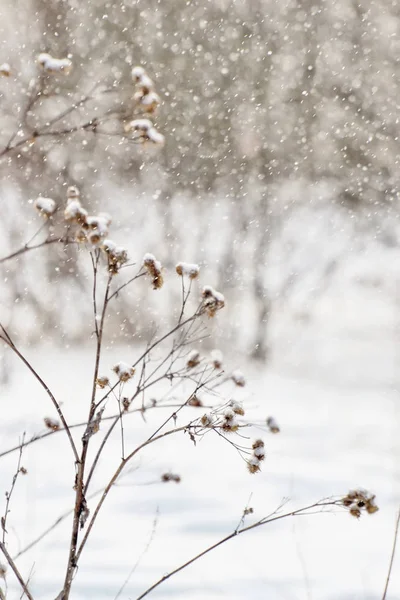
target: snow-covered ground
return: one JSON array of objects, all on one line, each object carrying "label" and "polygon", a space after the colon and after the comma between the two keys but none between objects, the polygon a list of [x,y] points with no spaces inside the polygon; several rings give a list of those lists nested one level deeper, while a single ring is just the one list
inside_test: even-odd
[{"label": "snow-covered ground", "polygon": [[[87,547],[74,583],[73,600],[114,598],[133,565],[142,557],[121,598],[133,599],[163,575],[234,530],[249,499],[255,514],[248,516],[246,523],[275,511],[284,498],[289,499],[284,512],[361,485],[376,493],[380,512],[357,519],[341,511],[285,519],[235,538],[164,583],[149,597],[160,598],[255,600],[368,600],[381,598],[389,562],[396,512],[400,502],[400,466],[399,343],[387,327],[381,337],[359,330],[357,335],[327,325],[325,329],[300,326],[282,338],[281,350],[269,367],[238,364],[238,355],[230,357],[247,374],[248,385],[242,392],[249,420],[260,423],[273,414],[282,428],[279,436],[256,429],[248,434],[264,436],[268,456],[260,474],[250,475],[235,449],[217,437],[207,436],[195,447],[184,433],[156,443],[139,454],[130,471],[110,493]],[[24,450],[22,461],[29,473],[18,480],[8,524],[10,548],[15,554],[72,506],[74,466],[66,435],[59,433]],[[86,415],[92,369],[92,348],[26,348],[25,352],[61,402],[69,421],[78,421]],[[11,358],[11,382],[2,389],[2,431],[0,452],[16,443],[24,430],[28,437],[43,430],[43,417],[53,415],[47,396],[16,358]],[[32,570],[32,588],[35,598],[53,600],[60,590],[66,563],[70,521],[66,520],[33,549],[21,557],[19,564],[25,577]],[[158,427],[168,413],[160,410],[147,414],[147,423],[137,414],[126,418],[126,446],[133,448]],[[100,489],[118,464],[120,453],[120,434],[117,430],[102,461],[92,489]],[[0,477],[2,494],[9,487],[18,457],[16,453],[0,459]],[[106,349],[102,370],[119,360],[131,361],[138,354],[135,348]],[[388,600],[400,599],[400,555],[396,559]],[[161,474],[170,471],[181,475],[181,483],[158,484]],[[10,600],[21,596],[9,573]],[[104,428],[93,440],[93,446],[100,441]],[[152,535],[151,545],[141,557]]]}]

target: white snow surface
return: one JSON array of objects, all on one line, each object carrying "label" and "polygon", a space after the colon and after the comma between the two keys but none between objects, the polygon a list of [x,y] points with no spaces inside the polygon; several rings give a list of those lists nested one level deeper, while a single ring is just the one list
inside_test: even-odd
[{"label": "white snow surface", "polygon": [[[342,511],[285,519],[232,540],[161,585],[149,597],[161,599],[218,600],[224,598],[262,600],[300,599],[347,600],[381,598],[386,575],[400,495],[400,465],[399,341],[384,339],[363,340],[362,353],[359,339],[332,334],[320,330],[304,333],[296,361],[277,360],[267,367],[241,363],[249,385],[242,390],[232,384],[231,394],[244,403],[248,420],[259,425],[248,432],[249,442],[256,437],[264,438],[266,454],[260,473],[251,475],[234,449],[217,436],[208,435],[195,447],[186,434],[148,446],[132,464],[133,468],[112,491],[103,508],[75,579],[73,600],[113,598],[147,544],[156,514],[158,521],[153,540],[121,598],[134,599],[159,578],[235,529],[248,502],[255,513],[246,517],[246,524],[274,511],[285,497],[289,499],[284,512],[332,495],[343,495],[361,485],[377,495],[378,513],[356,519]],[[10,550],[13,555],[65,512],[73,501],[74,467],[72,453],[63,431],[27,447],[21,460],[28,473],[18,479],[8,523]],[[82,421],[87,413],[94,356],[93,347],[70,348],[29,347],[23,350],[55,394],[70,422]],[[3,416],[0,451],[17,444],[24,430],[28,438],[44,430],[43,417],[56,417],[47,395],[16,358],[8,357],[11,381],[2,388]],[[67,520],[17,562],[26,577],[33,565],[32,590],[35,598],[54,600],[59,591],[66,563],[71,521]],[[154,432],[171,412],[160,409],[146,415],[146,422],[136,413],[125,420],[125,444],[131,449]],[[121,452],[120,431],[116,428],[93,483],[92,491],[102,488],[119,463]],[[99,367],[102,373],[120,356],[133,363],[141,348],[107,348]],[[9,488],[18,458],[16,453],[0,459],[1,493]],[[400,559],[397,555],[387,600],[400,599]],[[281,434],[273,435],[265,429],[265,417],[272,413],[279,419]],[[182,483],[158,483],[165,471],[180,474]],[[177,425],[200,415],[199,409],[187,408],[186,417],[179,415]],[[101,431],[91,438],[92,452],[99,445],[106,430],[105,421]],[[20,592],[9,574],[9,599],[19,598]],[[77,440],[84,430],[74,430]],[[88,501],[89,509],[94,509],[94,499]],[[325,352],[315,352],[316,345]]]}]

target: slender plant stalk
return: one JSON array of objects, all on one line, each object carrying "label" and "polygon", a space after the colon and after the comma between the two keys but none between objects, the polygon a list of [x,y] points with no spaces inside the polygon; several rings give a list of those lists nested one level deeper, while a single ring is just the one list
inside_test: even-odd
[{"label": "slender plant stalk", "polygon": [[27,586],[14,561],[8,552],[6,547],[4,543],[0,540],[0,549],[3,553],[9,565],[13,571],[21,586],[25,594],[29,600],[33,600],[33,597],[30,592]]},{"label": "slender plant stalk", "polygon": [[391,577],[392,570],[396,549],[399,530],[400,524],[400,508],[398,514],[396,520],[394,536],[392,547],[391,554],[388,571],[386,579],[385,586],[382,598],[382,600],[386,600],[389,584]]}]

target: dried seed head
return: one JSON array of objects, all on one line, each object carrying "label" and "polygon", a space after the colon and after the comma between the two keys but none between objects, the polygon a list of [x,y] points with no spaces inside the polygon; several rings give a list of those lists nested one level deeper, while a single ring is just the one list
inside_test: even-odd
[{"label": "dried seed head", "polygon": [[125,397],[122,399],[122,403],[124,411],[125,412],[127,412],[128,411],[131,404],[132,400],[127,397]]},{"label": "dried seed head", "polygon": [[209,414],[204,414],[201,418],[200,420],[203,427],[210,427],[213,425],[214,419],[213,415]]},{"label": "dried seed head", "polygon": [[202,407],[203,405],[202,401],[200,400],[196,394],[193,394],[188,401],[188,406],[195,407]]},{"label": "dried seed head", "polygon": [[139,83],[143,77],[145,75],[146,75],[145,69],[141,66],[136,66],[132,68],[131,74],[132,78],[135,83]]},{"label": "dried seed head", "polygon": [[4,580],[6,579],[7,569],[6,565],[5,565],[2,563],[0,563],[0,578]]},{"label": "dried seed head", "polygon": [[152,279],[153,289],[160,289],[163,284],[162,267],[160,262],[151,254],[147,252],[143,259],[143,265],[147,270],[148,274],[150,275]]},{"label": "dried seed head", "polygon": [[41,216],[48,218],[52,216],[56,210],[57,207],[55,201],[50,198],[41,197],[39,196],[34,202],[34,206]]},{"label": "dried seed head", "polygon": [[105,239],[102,244],[102,250],[107,254],[108,260],[108,269],[109,273],[114,275],[118,273],[122,265],[128,261],[128,257],[127,253],[125,249],[116,245],[111,239]]},{"label": "dried seed head", "polygon": [[176,272],[180,277],[186,276],[191,280],[195,279],[199,276],[200,268],[197,264],[192,264],[183,262],[179,262],[176,266]]},{"label": "dried seed head", "polygon": [[28,473],[27,469],[23,466],[21,466],[19,470],[22,475],[26,475]]},{"label": "dried seed head", "polygon": [[239,425],[236,420],[236,416],[232,409],[228,409],[224,412],[223,417],[224,421],[223,419],[222,427],[223,431],[228,432],[234,432],[238,430],[239,426]]},{"label": "dried seed head", "polygon": [[64,211],[64,217],[67,222],[72,222],[76,223],[80,225],[85,225],[88,214],[86,210],[82,206],[79,200],[74,198],[67,200],[67,205]]},{"label": "dried seed head", "polygon": [[188,369],[193,368],[199,365],[200,363],[200,353],[196,350],[192,350],[189,355],[188,358],[186,365]]},{"label": "dried seed head", "polygon": [[260,463],[259,459],[257,457],[253,456],[247,462],[247,467],[250,473],[253,474],[258,472],[261,470]]},{"label": "dried seed head", "polygon": [[67,199],[79,199],[80,195],[80,194],[79,190],[77,186],[69,186],[67,189]]},{"label": "dried seed head", "polygon": [[211,361],[215,369],[222,369],[223,365],[223,355],[221,351],[217,349],[216,349],[211,352]]},{"label": "dried seed head", "polygon": [[235,414],[243,416],[245,415],[245,411],[244,411],[242,403],[235,400],[231,400],[229,403],[229,405]]},{"label": "dried seed head", "polygon": [[113,370],[116,374],[118,377],[120,381],[125,382],[132,378],[133,377],[135,373],[135,369],[130,365],[124,362],[120,362],[115,365],[114,364]]},{"label": "dried seed head", "polygon": [[9,77],[11,74],[11,68],[9,64],[8,63],[4,63],[0,65],[0,75],[5,77]]},{"label": "dried seed head", "polygon": [[60,425],[58,421],[47,417],[45,419],[44,417],[44,422],[47,428],[52,430],[55,431],[59,430],[60,429]]},{"label": "dried seed head", "polygon": [[280,432],[280,428],[277,423],[275,419],[272,417],[268,417],[266,421],[266,423],[270,431],[275,434]]},{"label": "dried seed head", "polygon": [[242,372],[238,370],[237,370],[233,372],[231,376],[232,381],[239,387],[244,387],[246,383],[244,376]]},{"label": "dried seed head", "polygon": [[204,286],[203,291],[202,289],[203,307],[204,311],[208,314],[209,317],[214,317],[217,311],[223,308],[225,304],[225,300],[223,295],[219,292],[215,290],[210,286]]},{"label": "dried seed head", "polygon": [[168,482],[173,481],[177,483],[179,483],[181,482],[181,478],[179,475],[171,473],[164,473],[163,475],[162,473],[161,480],[163,482]]},{"label": "dried seed head", "polygon": [[72,64],[71,60],[67,58],[57,59],[46,53],[42,53],[38,55],[37,61],[46,73],[52,74],[56,74],[61,73],[67,75],[69,74],[72,68]]},{"label": "dried seed head", "polygon": [[373,514],[379,510],[379,509],[375,501],[375,495],[362,488],[358,488],[354,490],[350,490],[348,494],[342,500],[343,505],[348,508],[351,515],[359,518],[363,509],[369,514]]},{"label": "dried seed head", "polygon": [[106,376],[99,376],[96,380],[96,384],[99,388],[104,389],[105,387],[109,385],[109,378]]}]

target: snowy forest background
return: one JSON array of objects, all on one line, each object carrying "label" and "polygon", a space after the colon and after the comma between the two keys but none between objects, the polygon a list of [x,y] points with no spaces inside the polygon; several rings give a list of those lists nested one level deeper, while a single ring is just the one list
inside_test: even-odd
[{"label": "snowy forest background", "polygon": [[[32,131],[41,122],[97,88],[96,100],[81,107],[68,119],[68,125],[85,122],[128,97],[131,66],[143,64],[155,82],[163,102],[156,122],[168,141],[160,151],[146,150],[118,137],[85,131],[56,138],[42,137],[13,157],[4,157],[1,163],[2,251],[3,255],[28,239],[39,223],[28,202],[40,195],[64,199],[66,185],[77,184],[90,208],[110,212],[122,238],[129,237],[130,249],[141,256],[150,246],[169,270],[182,258],[201,263],[218,290],[223,288],[230,305],[228,335],[248,352],[264,358],[280,338],[283,325],[289,338],[291,327],[317,320],[318,326],[329,320],[333,311],[351,328],[364,296],[383,305],[381,312],[397,313],[397,276],[393,266],[397,255],[398,223],[399,14],[395,5],[344,0],[332,3],[296,2],[146,2],[90,3],[27,1],[20,11],[15,3],[5,0],[0,8],[4,59],[12,63],[12,77],[1,79],[1,132],[5,143],[18,125],[30,81],[38,74],[35,58],[40,51],[51,51],[54,56],[71,55],[75,69],[52,90],[56,94],[37,103],[34,115],[28,114],[25,129]],[[3,309],[17,299],[11,318],[23,335],[35,339],[58,324],[60,336],[81,337],[80,322],[91,305],[81,302],[83,280],[76,277],[76,256],[73,250],[66,260],[38,252],[35,272],[28,268],[24,257],[5,270],[9,281],[2,294]],[[127,330],[137,330],[138,323],[129,293],[121,302]],[[370,316],[371,327],[379,320],[375,309]],[[100,94],[103,88],[113,88],[114,94]],[[63,302],[62,324],[57,313]]]},{"label": "snowy forest background", "polygon": [[[140,515],[127,545],[121,546],[101,573],[97,570],[104,544],[112,544],[116,528],[107,508],[106,524],[88,557],[89,575],[78,582],[75,598],[111,598],[146,543],[156,508],[166,518],[159,534],[163,541],[136,575],[128,599],[193,551],[234,527],[251,492],[257,505],[274,510],[284,496],[303,503],[363,484],[378,494],[380,511],[374,518],[349,523],[346,515],[323,524],[307,520],[271,531],[269,538],[218,554],[155,597],[164,598],[251,599],[364,600],[378,599],[386,575],[394,518],[400,495],[399,451],[400,321],[399,227],[400,7],[397,2],[358,0],[250,0],[174,1],[138,0],[1,0],[0,7],[1,62],[10,63],[11,75],[0,79],[0,259],[24,245],[43,223],[31,204],[40,195],[65,203],[67,186],[78,185],[84,205],[94,214],[104,211],[113,215],[112,236],[138,262],[146,252],[153,252],[165,267],[165,288],[155,291],[142,279],[118,298],[118,311],[110,316],[105,339],[111,365],[113,349],[147,342],[157,324],[173,323],[182,293],[176,282],[175,265],[179,260],[200,264],[202,279],[224,293],[226,304],[201,348],[222,348],[234,366],[245,370],[248,384],[242,396],[255,420],[273,413],[282,425],[282,434],[267,444],[268,467],[255,484],[228,463],[224,480],[212,470],[214,450],[187,450],[186,445],[150,455],[150,475],[159,476],[158,464],[183,473],[181,489],[157,489],[157,503],[150,488],[117,488],[115,504],[121,515]],[[92,333],[92,267],[88,256],[74,245],[45,247],[0,264],[0,315],[17,340],[34,354],[48,381],[67,399],[81,394]],[[108,111],[128,106],[132,93],[131,69],[142,64],[154,82],[162,101],[155,120],[166,141],[160,149],[138,144],[113,130],[114,123],[80,129],[80,124],[100,119]],[[1,450],[13,445],[24,428],[33,433],[41,426],[46,402],[27,395],[22,371],[2,345],[0,349],[2,398],[9,408]],[[65,489],[61,480],[64,462],[54,465],[53,495],[40,485],[48,475],[39,449],[31,461],[39,471],[15,506],[26,543],[43,529],[43,513],[56,520]],[[36,61],[39,52],[72,59],[72,74],[46,82],[46,93],[25,110],[41,74]],[[65,556],[54,538],[35,558],[36,565],[50,565],[36,584],[42,596],[54,600],[57,591],[53,578]],[[34,136],[35,130],[88,95],[94,97],[58,121],[56,130],[79,129],[72,134]],[[14,143],[32,134],[32,142],[1,154],[15,132]],[[399,574],[394,574],[391,600],[400,598]],[[21,418],[13,398],[20,398],[27,414]],[[62,369],[73,376],[67,387],[59,375]],[[193,580],[206,582],[206,593],[193,585]],[[200,475],[210,475],[210,487],[202,486]],[[198,451],[203,461],[192,474]],[[136,423],[134,435],[142,435],[142,423]],[[242,561],[254,552],[251,564]]]}]

